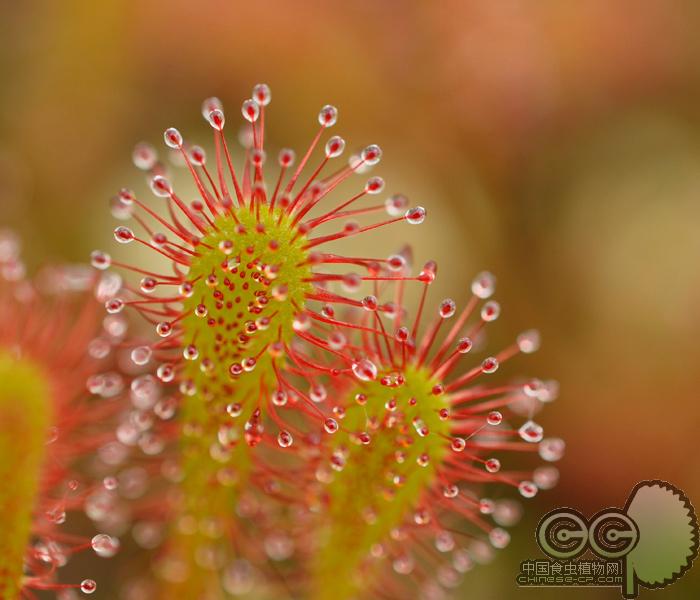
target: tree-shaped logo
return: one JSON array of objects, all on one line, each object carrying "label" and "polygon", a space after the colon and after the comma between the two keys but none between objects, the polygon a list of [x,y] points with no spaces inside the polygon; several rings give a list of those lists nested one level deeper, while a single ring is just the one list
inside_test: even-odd
[{"label": "tree-shaped logo", "polygon": [[639,532],[639,541],[625,557],[624,564],[625,586],[623,592],[624,598],[637,598],[640,586],[652,589],[662,588],[678,580],[692,565],[693,560],[697,557],[699,540],[698,523],[693,506],[683,492],[671,484],[660,480],[642,481],[634,487],[628,499],[624,511],[635,523]]}]

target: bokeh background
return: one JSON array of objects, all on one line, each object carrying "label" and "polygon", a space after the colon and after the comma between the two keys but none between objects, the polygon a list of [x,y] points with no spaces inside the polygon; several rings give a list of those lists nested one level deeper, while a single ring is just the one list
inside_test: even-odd
[{"label": "bokeh background", "polygon": [[[426,224],[410,233],[417,258],[439,260],[441,289],[463,301],[471,277],[484,267],[497,273],[504,312],[497,329],[508,333],[536,325],[545,338],[542,350],[517,366],[526,372],[559,379],[562,397],[540,417],[548,433],[567,439],[559,487],[532,500],[511,544],[493,563],[470,573],[458,598],[619,598],[619,590],[519,590],[513,582],[520,559],[540,557],[532,535],[539,516],[555,506],[572,505],[587,513],[623,503],[631,487],[640,479],[663,478],[675,483],[700,504],[700,471],[694,458],[699,439],[700,239],[700,3],[693,0],[483,0],[314,2],[142,0],[135,2],[12,2],[0,0],[0,225],[16,228],[25,240],[25,256],[33,267],[47,261],[84,261],[94,246],[113,250],[108,198],[118,187],[144,185],[129,160],[132,145],[141,138],[160,144],[163,129],[176,124],[190,138],[210,139],[198,108],[203,97],[218,95],[234,116],[256,82],[266,81],[274,91],[269,119],[271,143],[301,150],[315,130],[317,109],[329,101],[341,109],[337,131],[357,147],[376,141],[386,154],[377,172],[388,180],[388,190],[403,192],[430,210]],[[657,596],[682,599],[700,596],[700,566]],[[368,243],[398,246],[408,233],[399,226]],[[94,597],[113,598],[107,585]]]}]

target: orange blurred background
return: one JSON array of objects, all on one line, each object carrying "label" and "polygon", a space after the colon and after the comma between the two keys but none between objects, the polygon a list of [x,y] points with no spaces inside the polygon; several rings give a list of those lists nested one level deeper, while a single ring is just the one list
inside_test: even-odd
[{"label": "orange blurred background", "polygon": [[[546,431],[568,441],[559,487],[528,503],[527,517],[513,532],[514,542],[492,565],[470,572],[459,598],[620,598],[619,590],[517,590],[514,581],[519,561],[540,556],[532,536],[537,519],[553,506],[572,505],[589,514],[605,507],[623,504],[632,486],[641,479],[660,478],[672,481],[700,504],[700,472],[688,458],[700,433],[698,379],[700,320],[700,3],[690,0],[519,0],[313,2],[309,0],[244,2],[163,0],[79,2],[44,1],[0,4],[0,224],[21,232],[29,264],[63,260],[84,261],[95,246],[112,250],[108,197],[119,187],[142,181],[129,160],[133,144],[143,138],[159,145],[163,129],[174,124],[193,139],[208,140],[209,132],[198,109],[202,99],[216,94],[233,114],[256,82],[265,81],[273,90],[268,133],[274,145],[302,149],[315,130],[317,110],[328,101],[341,109],[337,131],[355,147],[377,142],[385,152],[377,173],[386,177],[388,191],[401,191],[430,211],[413,244],[416,257],[438,259],[442,292],[464,301],[472,275],[484,268],[497,273],[504,314],[498,325],[500,340],[533,325],[543,331],[543,350],[516,365],[520,371],[560,379],[562,396],[542,414]],[[700,568],[657,595],[666,599],[700,596]],[[401,244],[408,232],[400,226],[373,240],[390,248]],[[103,587],[94,597],[113,597]]]}]

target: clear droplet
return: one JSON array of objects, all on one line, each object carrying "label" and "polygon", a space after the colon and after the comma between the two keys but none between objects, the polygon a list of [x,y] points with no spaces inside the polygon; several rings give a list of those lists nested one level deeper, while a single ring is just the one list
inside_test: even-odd
[{"label": "clear droplet", "polygon": [[277,439],[279,446],[283,448],[289,448],[293,443],[293,439],[292,435],[289,431],[285,430],[281,430],[278,434]]},{"label": "clear droplet", "polygon": [[517,338],[517,344],[521,352],[528,354],[535,352],[540,348],[540,336],[539,331],[533,329],[521,333]]},{"label": "clear droplet", "polygon": [[539,445],[539,454],[542,459],[549,462],[554,462],[559,460],[563,457],[565,450],[565,442],[560,438],[548,438],[542,440]]},{"label": "clear droplet", "polygon": [[366,147],[361,153],[361,157],[365,165],[373,166],[380,162],[382,155],[382,150],[377,144],[373,144]]},{"label": "clear droplet", "polygon": [[261,83],[254,86],[252,94],[252,98],[258,105],[262,106],[266,106],[270,103],[271,99],[271,91],[268,85],[263,83]]},{"label": "clear droplet", "polygon": [[534,483],[530,481],[523,481],[518,485],[518,489],[521,495],[526,498],[530,498],[534,497],[537,493],[538,489]]},{"label": "clear droplet", "polygon": [[171,148],[176,149],[181,148],[183,144],[183,140],[182,136],[179,131],[175,128],[172,127],[165,130],[164,135],[164,140],[166,145]]},{"label": "clear droplet", "polygon": [[487,417],[487,424],[494,426],[500,425],[503,419],[503,414],[498,411],[490,411]]},{"label": "clear droplet", "polygon": [[335,419],[331,418],[327,418],[324,422],[324,428],[327,433],[332,434],[338,431],[339,427],[337,422]]},{"label": "clear droplet", "polygon": [[105,270],[110,267],[111,263],[111,259],[110,255],[104,252],[96,250],[91,253],[91,262],[92,266],[100,270]]},{"label": "clear droplet", "polygon": [[495,473],[500,471],[501,465],[499,460],[494,458],[489,458],[484,463],[485,469],[490,473]]},{"label": "clear droplet", "polygon": [[97,588],[96,582],[91,579],[86,579],[81,582],[80,587],[81,592],[85,594],[91,594],[95,592]]},{"label": "clear droplet", "polygon": [[489,357],[483,360],[481,366],[483,372],[487,374],[491,374],[497,371],[499,366],[498,360],[494,357]]},{"label": "clear droplet", "polygon": [[251,123],[254,123],[258,119],[260,110],[259,106],[253,99],[248,99],[243,102],[241,110],[242,114],[245,119]]},{"label": "clear droplet", "polygon": [[376,379],[378,373],[377,368],[374,363],[367,359],[363,359],[352,364],[352,370],[355,376],[362,381],[372,381]]},{"label": "clear droplet", "polygon": [[338,112],[337,108],[331,105],[326,105],[320,110],[318,118],[320,124],[324,127],[330,127],[336,124],[338,116]]},{"label": "clear droplet", "polygon": [[345,148],[345,141],[342,137],[338,136],[332,136],[327,142],[325,148],[325,153],[328,158],[334,158],[340,156],[343,152]]},{"label": "clear droplet", "polygon": [[497,527],[489,531],[489,540],[494,547],[498,549],[505,548],[509,543],[511,538],[509,533],[505,530],[501,528]]},{"label": "clear droplet", "polygon": [[147,346],[141,346],[133,349],[131,353],[131,359],[133,363],[139,366],[146,365],[149,361],[152,355],[151,349]]},{"label": "clear droplet", "polygon": [[486,299],[493,295],[495,288],[496,279],[489,271],[483,271],[476,276],[473,280],[471,286],[472,293],[476,296],[482,299]]},{"label": "clear droplet", "polygon": [[129,243],[133,241],[135,237],[132,230],[127,227],[123,226],[118,226],[114,231],[114,236],[116,241],[120,243],[125,244]]},{"label": "clear droplet", "polygon": [[485,303],[481,310],[481,316],[482,320],[486,322],[490,322],[494,321],[499,317],[501,308],[499,303],[495,301],[490,301]]},{"label": "clear droplet", "polygon": [[451,299],[446,299],[441,302],[439,309],[439,316],[444,319],[452,317],[456,311],[456,303]]},{"label": "clear droplet", "polygon": [[543,428],[538,424],[531,420],[529,420],[520,427],[518,431],[519,435],[525,442],[536,443],[541,441],[543,437]]},{"label": "clear droplet", "polygon": [[105,558],[114,556],[119,551],[120,543],[118,539],[106,534],[98,534],[91,539],[91,546],[97,555]]},{"label": "clear droplet", "polygon": [[425,219],[426,215],[426,210],[422,207],[418,206],[407,210],[404,216],[405,219],[409,224],[416,225],[423,223]]}]

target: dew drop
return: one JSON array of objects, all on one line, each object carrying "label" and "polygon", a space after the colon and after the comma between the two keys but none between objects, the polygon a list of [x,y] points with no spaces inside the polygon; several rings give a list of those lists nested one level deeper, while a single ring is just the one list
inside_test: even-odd
[{"label": "dew drop", "polygon": [[557,468],[550,465],[545,465],[534,470],[533,476],[533,480],[539,489],[543,489],[545,490],[553,488],[557,483],[559,479],[559,472]]},{"label": "dew drop", "polygon": [[337,108],[331,105],[326,105],[320,110],[318,118],[320,124],[324,127],[330,127],[336,124],[338,116],[338,112]]},{"label": "dew drop", "polygon": [[95,592],[97,588],[96,582],[91,579],[86,579],[81,582],[80,587],[81,592],[85,594],[91,594]]},{"label": "dew drop", "polygon": [[408,208],[409,204],[409,200],[405,195],[397,194],[393,195],[385,201],[385,208],[388,214],[395,217],[399,216],[405,213]]},{"label": "dew drop", "polygon": [[327,397],[327,392],[324,386],[320,384],[315,384],[310,387],[309,396],[312,401],[316,403],[320,403],[325,401]]},{"label": "dew drop", "polygon": [[505,530],[501,528],[497,527],[489,531],[489,540],[493,547],[500,549],[505,548],[509,543],[511,538],[509,533]]},{"label": "dew drop", "polygon": [[118,480],[113,476],[107,476],[103,478],[103,485],[106,490],[111,491],[116,490],[118,486]]},{"label": "dew drop", "polygon": [[366,183],[365,188],[365,192],[368,194],[373,195],[381,193],[384,190],[385,184],[384,180],[380,177],[371,177]]},{"label": "dew drop", "polygon": [[135,166],[140,170],[149,171],[154,167],[157,161],[157,154],[154,148],[150,144],[144,143],[138,143],[135,147],[132,153],[132,160]]},{"label": "dew drop", "polygon": [[311,326],[311,320],[307,313],[301,313],[296,315],[295,316],[293,322],[293,329],[296,331],[307,331]]},{"label": "dew drop", "polygon": [[158,366],[156,373],[159,380],[165,383],[169,383],[174,379],[175,375],[175,369],[173,365],[169,363],[165,363]]},{"label": "dew drop", "polygon": [[518,484],[518,489],[521,495],[526,498],[530,498],[534,497],[537,493],[538,489],[534,483],[530,481],[523,481]]},{"label": "dew drop", "polygon": [[175,128],[172,127],[165,130],[164,134],[164,138],[165,144],[169,147],[173,149],[178,149],[182,147],[183,143],[183,139],[181,133]]},{"label": "dew drop", "polygon": [[270,104],[271,98],[271,91],[268,85],[263,83],[261,83],[254,86],[252,94],[252,98],[257,104],[261,106],[266,106]]},{"label": "dew drop", "polygon": [[543,428],[538,424],[531,420],[529,420],[520,427],[518,431],[519,436],[526,442],[535,443],[540,442],[543,438]]},{"label": "dew drop", "polygon": [[452,439],[451,446],[452,450],[456,452],[462,452],[466,447],[466,441],[462,438],[457,437]]},{"label": "dew drop", "polygon": [[377,297],[372,295],[370,295],[363,298],[362,302],[362,306],[365,310],[370,311],[377,311],[379,305]]},{"label": "dew drop", "polygon": [[450,552],[455,548],[455,542],[453,536],[449,532],[445,531],[441,531],[436,535],[435,542],[435,546],[438,551],[443,553]]},{"label": "dew drop", "polygon": [[337,422],[335,419],[331,418],[327,418],[324,422],[324,428],[327,433],[332,434],[338,431],[339,427]]},{"label": "dew drop", "polygon": [[483,373],[491,374],[497,371],[499,366],[498,360],[494,357],[489,357],[483,360],[481,366]]},{"label": "dew drop", "polygon": [[142,346],[134,348],[131,352],[131,359],[134,364],[140,366],[146,365],[149,361],[152,355],[151,349],[147,346]]},{"label": "dew drop", "polygon": [[118,552],[120,545],[119,540],[106,534],[98,534],[93,537],[91,541],[91,545],[93,549],[98,556],[106,558],[114,556]]},{"label": "dew drop", "polygon": [[271,398],[272,402],[275,406],[282,406],[286,405],[288,398],[287,393],[283,390],[279,389],[274,392],[273,393]]},{"label": "dew drop", "polygon": [[105,270],[110,267],[111,263],[111,259],[110,255],[104,252],[96,250],[91,253],[91,262],[92,266],[100,270]]},{"label": "dew drop", "polygon": [[183,350],[183,357],[187,360],[191,361],[196,360],[199,356],[199,352],[196,346],[192,344],[188,344]]},{"label": "dew drop", "polygon": [[481,312],[481,316],[482,320],[486,322],[490,322],[494,321],[499,317],[500,313],[500,304],[495,301],[489,301],[482,307]]},{"label": "dew drop", "polygon": [[456,348],[460,354],[465,354],[469,352],[473,347],[473,343],[471,339],[467,337],[465,337],[458,340]]},{"label": "dew drop", "polygon": [[539,331],[533,329],[521,333],[517,338],[517,344],[520,351],[526,354],[536,352],[540,346],[540,336]]},{"label": "dew drop", "polygon": [[219,98],[215,97],[211,97],[206,99],[202,102],[201,111],[203,116],[205,120],[209,120],[209,116],[212,111],[216,110],[223,111],[223,106]]},{"label": "dew drop", "polygon": [[539,454],[542,459],[549,462],[554,462],[559,460],[563,457],[565,450],[565,442],[560,438],[548,438],[542,440],[539,445]]},{"label": "dew drop", "polygon": [[190,282],[183,282],[179,287],[179,291],[182,296],[188,298],[192,296],[194,289],[194,285]]},{"label": "dew drop", "polygon": [[66,519],[66,513],[63,505],[58,505],[53,508],[45,512],[46,519],[50,522],[56,524],[61,524],[65,523]]},{"label": "dew drop", "polygon": [[363,359],[352,364],[352,370],[354,375],[361,381],[372,381],[376,379],[378,373],[377,368],[374,363],[367,359]]},{"label": "dew drop", "polygon": [[172,332],[172,325],[167,322],[159,322],[156,326],[156,333],[161,337],[168,337]]},{"label": "dew drop", "polygon": [[405,555],[398,557],[394,560],[392,565],[395,572],[402,575],[407,575],[411,573],[414,569],[415,565],[414,559],[409,555]]},{"label": "dew drop", "polygon": [[494,458],[489,458],[484,463],[485,469],[490,473],[496,473],[500,471],[501,465],[499,460]]},{"label": "dew drop", "polygon": [[422,207],[418,206],[410,209],[405,212],[404,217],[409,224],[416,225],[423,223],[425,219],[426,215],[426,210]]},{"label": "dew drop", "polygon": [[150,183],[151,189],[155,196],[162,197],[167,197],[171,196],[173,191],[170,183],[167,178],[160,175],[156,175],[158,176],[153,177]]},{"label": "dew drop", "polygon": [[368,146],[363,150],[361,154],[361,158],[365,165],[371,166],[375,165],[380,162],[382,155],[382,150],[377,144],[373,144]]},{"label": "dew drop", "polygon": [[328,344],[331,349],[336,350],[342,350],[347,344],[347,340],[344,334],[339,331],[335,330],[330,333],[328,340]]},{"label": "dew drop", "polygon": [[199,146],[195,145],[190,148],[188,152],[188,156],[193,165],[198,166],[203,166],[206,162],[206,153],[204,149]]},{"label": "dew drop", "polygon": [[251,123],[253,123],[258,120],[260,109],[258,103],[251,99],[248,99],[243,102],[241,110],[242,114],[245,119]]},{"label": "dew drop", "polygon": [[259,418],[259,410],[256,410],[251,417],[245,424],[244,429],[244,436],[247,444],[251,447],[256,446],[262,439],[264,428]]},{"label": "dew drop", "polygon": [[400,327],[395,333],[395,337],[398,342],[403,343],[407,342],[409,338],[409,332],[408,328],[404,327]]},{"label": "dew drop", "polygon": [[294,164],[295,158],[295,152],[290,149],[283,149],[279,152],[278,159],[279,165],[284,168],[289,168]]},{"label": "dew drop", "polygon": [[341,155],[345,148],[345,141],[342,137],[338,136],[332,136],[327,142],[325,148],[325,153],[327,158],[335,158]]},{"label": "dew drop", "polygon": [[278,434],[277,439],[279,446],[283,448],[289,448],[293,443],[293,439],[292,435],[289,431],[285,430],[281,430]]},{"label": "dew drop", "polygon": [[455,498],[459,495],[459,486],[452,484],[443,487],[443,496],[450,499]]},{"label": "dew drop", "polygon": [[487,417],[487,424],[494,426],[500,425],[503,419],[503,414],[498,411],[490,411]]},{"label": "dew drop", "polygon": [[402,255],[396,254],[388,257],[387,261],[387,265],[390,270],[395,272],[399,272],[405,269],[407,265],[406,259]]},{"label": "dew drop", "polygon": [[124,302],[118,298],[114,298],[105,302],[105,307],[106,311],[110,314],[116,314],[121,312],[124,307]]},{"label": "dew drop", "polygon": [[134,239],[134,234],[132,230],[127,227],[123,226],[118,226],[114,231],[114,236],[117,242],[124,244],[131,243]]},{"label": "dew drop", "polygon": [[471,285],[471,290],[474,295],[482,299],[487,299],[494,293],[496,280],[494,276],[489,271],[483,271],[474,278]]},{"label": "dew drop", "polygon": [[231,403],[226,406],[226,410],[229,416],[233,418],[240,416],[242,409],[242,405],[239,403]]},{"label": "dew drop", "polygon": [[452,317],[456,311],[456,303],[451,299],[446,299],[441,302],[439,309],[439,316],[444,319]]},{"label": "dew drop", "polygon": [[212,127],[213,128],[218,131],[222,131],[224,127],[225,123],[225,119],[224,112],[220,109],[213,109],[207,114],[206,118]]}]

